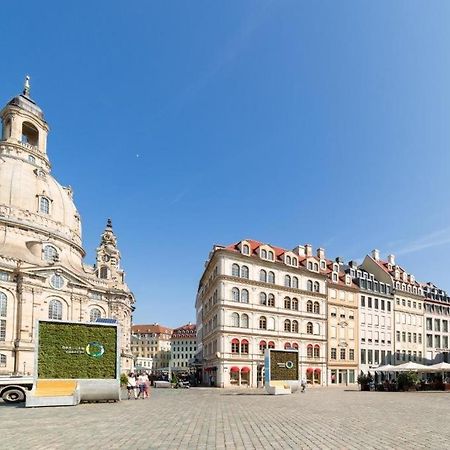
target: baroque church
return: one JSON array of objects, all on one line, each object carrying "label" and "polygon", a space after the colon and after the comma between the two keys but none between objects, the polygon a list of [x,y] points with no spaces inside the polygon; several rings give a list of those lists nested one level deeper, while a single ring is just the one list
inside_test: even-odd
[{"label": "baroque church", "polygon": [[11,99],[0,112],[2,131],[0,143],[0,374],[32,374],[34,367],[35,335],[36,320],[43,319],[83,322],[93,322],[101,318],[116,319],[120,327],[121,372],[129,370],[134,366],[130,345],[131,322],[135,299],[124,279],[124,273],[120,265],[121,258],[111,220],[107,223],[96,252],[96,261],[93,267],[82,262],[86,253],[82,245],[81,219],[74,203],[72,189],[60,185],[52,175],[50,162],[47,153],[47,139],[49,128],[42,111],[30,96],[30,85],[28,76],[25,82],[23,93]]}]

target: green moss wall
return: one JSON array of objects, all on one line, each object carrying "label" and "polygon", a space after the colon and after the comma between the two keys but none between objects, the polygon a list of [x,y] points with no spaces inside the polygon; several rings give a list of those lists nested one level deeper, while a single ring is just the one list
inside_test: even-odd
[{"label": "green moss wall", "polygon": [[[116,378],[117,327],[82,324],[40,322],[39,331],[38,372],[38,378],[73,379],[83,378],[110,379]],[[99,357],[88,356],[85,348],[92,342],[100,343],[104,349],[103,355]]]}]

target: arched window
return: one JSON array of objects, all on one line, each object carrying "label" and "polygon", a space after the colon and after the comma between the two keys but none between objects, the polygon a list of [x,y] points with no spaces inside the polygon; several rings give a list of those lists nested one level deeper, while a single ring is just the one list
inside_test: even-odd
[{"label": "arched window", "polygon": [[249,344],[248,340],[244,339],[242,339],[241,344],[241,353],[244,354],[248,354],[249,352]]},{"label": "arched window", "polygon": [[260,272],[260,281],[263,282],[267,282],[267,274],[265,270],[261,269]]},{"label": "arched window", "polygon": [[269,260],[273,260],[274,258],[274,253],[271,251],[269,251],[268,254],[268,258]]},{"label": "arched window", "polygon": [[319,345],[315,345],[314,348],[314,358],[319,358],[320,356],[320,347]]},{"label": "arched window", "polygon": [[238,264],[233,264],[232,267],[232,276],[239,277],[240,275],[240,268]]},{"label": "arched window", "polygon": [[268,275],[268,282],[272,284],[275,284],[275,276],[274,272],[270,271]]},{"label": "arched window", "polygon": [[56,248],[54,246],[50,245],[45,245],[43,249],[43,259],[50,262],[55,262],[58,258],[58,252]]},{"label": "arched window", "polygon": [[284,345],[284,349],[286,350],[291,348],[291,344],[288,342],[287,341]]},{"label": "arched window", "polygon": [[284,300],[284,308],[287,309],[291,309],[291,301],[289,297],[285,297]]},{"label": "arched window", "polygon": [[239,302],[240,300],[240,292],[238,288],[234,287],[232,290],[232,300],[236,302]]},{"label": "arched window", "polygon": [[312,313],[313,311],[313,302],[310,300],[308,300],[307,303],[307,311],[308,313]]},{"label": "arched window", "polygon": [[50,212],[50,201],[48,198],[44,197],[39,197],[39,212],[45,214],[49,214]]},{"label": "arched window", "polygon": [[307,283],[307,290],[312,292],[313,290],[313,282],[310,280],[308,280]]},{"label": "arched window", "polygon": [[249,303],[249,291],[246,289],[242,289],[241,294],[241,302],[244,303]]},{"label": "arched window", "polygon": [[319,282],[315,281],[317,282],[314,282],[314,292],[320,292],[320,287]]},{"label": "arched window", "polygon": [[97,319],[102,317],[100,309],[96,308],[92,308],[90,311],[90,322],[95,322]]},{"label": "arched window", "polygon": [[290,332],[291,330],[291,321],[288,319],[287,318],[284,322],[284,331]]},{"label": "arched window", "polygon": [[262,249],[261,252],[261,256],[262,258],[267,259],[267,251],[264,249]]},{"label": "arched window", "polygon": [[312,358],[313,356],[313,345],[309,344],[307,347],[307,356],[308,358]]},{"label": "arched window", "polygon": [[109,277],[109,271],[108,267],[104,266],[103,265],[100,269],[100,278],[103,279],[108,279]]},{"label": "arched window", "polygon": [[319,267],[317,263],[315,263],[314,266],[314,270],[317,271],[319,270]]},{"label": "arched window", "polygon": [[4,354],[0,354],[0,367],[6,367],[7,359],[6,355]]},{"label": "arched window", "polygon": [[310,322],[308,322],[307,325],[307,334],[313,334],[313,324]]},{"label": "arched window", "polygon": [[231,314],[231,323],[233,327],[239,327],[240,325],[240,321],[239,314],[235,312]]},{"label": "arched window", "polygon": [[0,317],[7,317],[7,297],[5,293],[1,292],[0,293]]},{"label": "arched window", "polygon": [[48,315],[49,319],[56,320],[62,320],[62,304],[59,300],[53,299],[49,302],[49,311]]},{"label": "arched window", "polygon": [[319,314],[320,314],[320,306],[319,302],[314,302],[314,313]]},{"label": "arched window", "polygon": [[310,260],[310,262],[308,262],[308,268],[309,270],[313,270],[313,264]]},{"label": "arched window", "polygon": [[267,329],[267,320],[265,316],[261,316],[259,320],[259,328],[261,329],[265,329],[263,330]]},{"label": "arched window", "polygon": [[242,278],[244,278],[248,279],[249,277],[249,269],[246,265],[242,266],[241,273]]},{"label": "arched window", "polygon": [[249,255],[250,251],[248,250],[250,250],[248,245],[244,244],[243,247],[243,254],[248,255]]},{"label": "arched window", "polygon": [[291,257],[290,256],[286,256],[286,263],[290,265],[291,263]]},{"label": "arched window", "polygon": [[295,258],[292,258],[292,265],[296,266],[298,265],[297,258],[293,257]]},{"label": "arched window", "polygon": [[262,352],[264,352],[267,347],[267,345],[266,341],[262,340],[261,342],[260,340],[259,346],[259,350]]},{"label": "arched window", "polygon": [[242,314],[241,317],[241,327],[244,328],[248,328],[249,326],[249,316],[246,314]]},{"label": "arched window", "polygon": [[294,276],[292,280],[292,287],[298,289],[299,287],[299,282],[298,278]]},{"label": "arched window", "polygon": [[261,292],[260,295],[260,304],[266,306],[267,304],[267,295],[263,292]]},{"label": "arched window", "polygon": [[298,310],[298,300],[297,298],[293,298],[292,301],[291,305],[293,310]]},{"label": "arched window", "polygon": [[239,352],[239,340],[237,339],[232,339],[231,344],[231,352],[235,354],[238,354]]},{"label": "arched window", "polygon": [[291,277],[288,275],[285,276],[285,281],[284,283],[286,287],[291,287]]},{"label": "arched window", "polygon": [[297,320],[293,320],[292,325],[292,332],[297,333],[298,333],[299,329],[299,325]]},{"label": "arched window", "polygon": [[292,346],[292,348],[298,350],[299,349],[299,345],[297,343],[293,343]]},{"label": "arched window", "polygon": [[268,344],[268,348],[270,349],[274,349],[275,347],[275,345],[273,341],[269,341]]},{"label": "arched window", "polygon": [[275,298],[274,294],[269,294],[268,299],[268,306],[273,307],[275,307]]},{"label": "arched window", "polygon": [[39,134],[38,130],[32,123],[28,122],[23,122],[22,127],[22,131],[21,142],[25,144],[29,144],[33,146],[38,146],[39,138]]}]

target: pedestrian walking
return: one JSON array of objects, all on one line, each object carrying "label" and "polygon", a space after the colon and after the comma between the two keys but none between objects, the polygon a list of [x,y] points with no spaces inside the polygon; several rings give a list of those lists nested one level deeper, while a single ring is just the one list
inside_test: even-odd
[{"label": "pedestrian walking", "polygon": [[136,378],[134,374],[135,373],[129,373],[128,376],[127,384],[127,388],[128,400],[130,400],[132,396],[132,394],[136,400],[137,398],[137,394],[136,389],[137,387],[136,382]]},{"label": "pedestrian walking", "polygon": [[307,385],[307,383],[305,379],[302,379],[301,384],[302,389],[301,392],[304,393],[305,393]]},{"label": "pedestrian walking", "polygon": [[140,374],[138,377],[137,383],[139,391],[138,397],[143,399],[146,398],[145,395],[145,389],[146,375],[142,373],[140,373]]}]

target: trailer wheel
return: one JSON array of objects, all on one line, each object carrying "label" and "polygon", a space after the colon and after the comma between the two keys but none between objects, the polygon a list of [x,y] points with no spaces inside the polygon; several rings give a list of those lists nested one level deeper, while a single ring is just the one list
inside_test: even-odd
[{"label": "trailer wheel", "polygon": [[10,403],[21,402],[25,400],[25,393],[22,389],[18,388],[15,387],[7,390],[2,393],[2,398],[5,402]]}]

